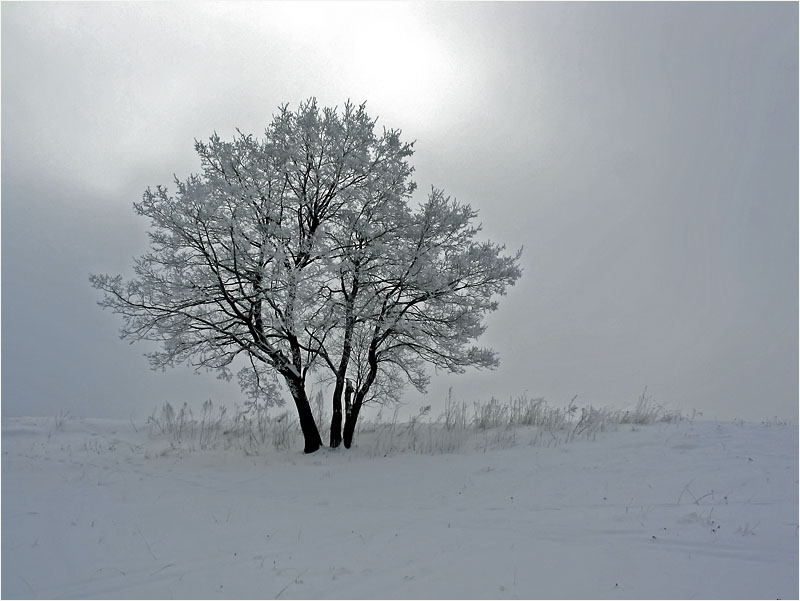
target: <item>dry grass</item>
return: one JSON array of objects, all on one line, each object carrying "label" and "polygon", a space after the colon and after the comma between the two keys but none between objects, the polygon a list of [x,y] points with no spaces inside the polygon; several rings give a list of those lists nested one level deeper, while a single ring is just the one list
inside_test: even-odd
[{"label": "dry grass", "polygon": [[[575,398],[565,407],[551,407],[544,399],[522,396],[502,402],[495,398],[483,403],[475,402],[470,410],[466,403],[456,401],[450,392],[444,404],[443,412],[434,418],[430,406],[424,407],[407,422],[398,422],[398,407],[389,421],[384,420],[382,410],[374,420],[361,421],[356,431],[355,446],[370,456],[384,456],[400,453],[439,454],[458,452],[465,448],[484,450],[524,444],[550,446],[564,444],[577,439],[593,439],[599,433],[615,429],[621,425],[642,425],[683,420],[679,412],[665,410],[661,405],[657,405],[645,388],[634,410],[617,410],[578,405]],[[225,407],[216,407],[208,400],[197,420],[186,403],[177,411],[169,402],[149,418],[151,436],[167,438],[173,447],[189,450],[223,448],[236,448],[249,455],[258,455],[267,450],[294,451],[302,447],[302,436],[296,416],[291,410],[272,416],[266,408],[251,407],[246,411],[238,411],[230,418]],[[321,390],[312,397],[312,406],[323,441],[328,438],[329,416]]]}]

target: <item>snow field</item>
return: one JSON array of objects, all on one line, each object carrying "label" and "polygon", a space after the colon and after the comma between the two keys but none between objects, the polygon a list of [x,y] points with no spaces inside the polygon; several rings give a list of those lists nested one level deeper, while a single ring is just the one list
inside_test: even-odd
[{"label": "snow field", "polygon": [[[187,449],[125,421],[5,418],[2,423],[2,592],[4,598],[790,598],[798,596],[798,430],[796,426],[688,421],[647,425],[619,425],[616,430],[547,446],[532,427],[464,432],[456,453],[426,455],[393,449],[387,431],[361,432],[357,448],[302,455],[300,447],[248,456],[238,448]],[[391,437],[405,451],[407,443],[396,424]]]}]

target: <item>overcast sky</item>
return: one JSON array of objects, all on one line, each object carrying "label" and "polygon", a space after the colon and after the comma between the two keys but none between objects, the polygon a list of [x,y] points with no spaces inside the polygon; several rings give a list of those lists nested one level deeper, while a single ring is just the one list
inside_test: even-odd
[{"label": "overcast sky", "polygon": [[366,100],[369,113],[416,142],[415,177],[422,195],[432,184],[479,210],[485,235],[514,249],[524,246],[524,275],[491,317],[484,341],[502,357],[498,371],[435,376],[426,399],[408,391],[409,409],[433,402],[436,415],[449,386],[459,401],[539,395],[560,406],[578,394],[578,404],[632,407],[644,387],[666,407],[722,418],[798,420],[798,3],[620,4],[546,3],[3,3],[2,15],[2,415],[146,416],[164,402],[241,401],[237,387],[184,369],[150,372],[142,347],[118,340],[119,319],[96,306],[99,295],[88,283],[88,273],[131,273],[132,258],[146,251],[148,223],[131,209],[148,185],[168,184],[199,169],[193,139],[262,131],[279,105],[316,96],[324,106]]}]

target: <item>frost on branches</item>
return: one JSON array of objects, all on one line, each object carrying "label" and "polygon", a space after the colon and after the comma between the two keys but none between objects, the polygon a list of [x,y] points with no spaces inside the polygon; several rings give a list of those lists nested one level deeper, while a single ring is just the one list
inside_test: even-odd
[{"label": "frost on branches", "polygon": [[[492,350],[471,345],[484,332],[483,316],[497,308],[496,298],[520,278],[519,254],[505,255],[503,246],[477,239],[476,212],[433,189],[419,208],[409,206],[416,187],[411,179],[413,144],[401,142],[399,130],[377,130],[363,105],[346,104],[343,110],[319,107],[313,98],[293,112],[283,105],[260,139],[239,132],[230,143],[216,135],[194,146],[201,159],[201,172],[176,182],[173,194],[161,186],[146,191],[134,210],[151,220],[149,251],[135,261],[133,279],[104,275],[91,275],[91,284],[105,293],[100,304],[123,316],[122,338],[160,342],[160,350],[147,355],[154,368],[186,363],[230,379],[236,362],[240,386],[252,399],[269,404],[281,403],[276,378],[282,379],[295,402],[308,454],[323,444],[305,391],[309,374],[328,377],[334,383],[330,446],[350,446],[361,406],[370,401],[395,400],[405,381],[423,391],[427,385],[426,364],[461,373],[467,366],[494,368],[499,362]],[[356,385],[353,406],[342,428],[342,397],[347,377]]]}]

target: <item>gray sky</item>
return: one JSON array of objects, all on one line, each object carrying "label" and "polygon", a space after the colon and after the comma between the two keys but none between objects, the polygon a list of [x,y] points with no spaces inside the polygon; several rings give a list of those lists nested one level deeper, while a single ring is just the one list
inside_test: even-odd
[{"label": "gray sky", "polygon": [[460,401],[540,395],[559,406],[577,394],[579,403],[629,407],[646,385],[657,401],[671,408],[702,411],[706,417],[798,420],[798,7],[797,3],[620,4],[546,3],[141,3],[3,3],[2,18],[2,415],[146,416],[164,402],[241,401],[237,387],[184,369],[151,373],[142,347],[118,340],[119,319],[97,307],[98,293],[88,285],[88,273],[130,273],[132,258],[146,250],[146,221],[135,216],[131,207],[148,185],[165,184],[199,169],[192,139],[263,131],[280,103],[296,104],[313,95],[325,106],[363,100],[382,126],[401,128],[407,141],[416,139],[415,178],[423,194],[432,183],[479,210],[486,235],[515,249],[524,245],[524,275],[492,315],[484,342],[500,351],[498,371],[435,377],[426,398],[408,391],[409,409],[433,402],[437,414],[449,386]]}]

